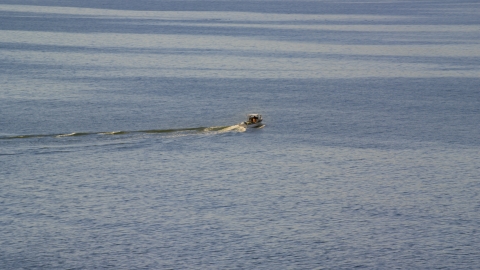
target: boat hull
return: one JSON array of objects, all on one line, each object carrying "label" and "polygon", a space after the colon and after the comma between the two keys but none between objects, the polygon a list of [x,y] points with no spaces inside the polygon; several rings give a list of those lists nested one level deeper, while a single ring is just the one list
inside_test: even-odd
[{"label": "boat hull", "polygon": [[261,122],[257,123],[251,123],[243,122],[239,124],[239,125],[248,129],[253,128],[259,128],[264,126],[265,125]]}]

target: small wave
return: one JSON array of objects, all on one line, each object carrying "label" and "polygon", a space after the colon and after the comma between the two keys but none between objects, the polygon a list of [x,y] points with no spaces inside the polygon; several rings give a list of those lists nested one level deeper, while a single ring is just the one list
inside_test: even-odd
[{"label": "small wave", "polygon": [[200,127],[196,128],[189,128],[171,129],[161,129],[147,130],[139,131],[137,132],[144,133],[171,133],[176,132],[193,131],[201,131],[205,129],[204,127]]},{"label": "small wave", "polygon": [[64,137],[79,136],[83,136],[93,134],[91,133],[78,133],[74,132],[72,133],[66,134],[62,134],[55,136],[58,137]]},{"label": "small wave", "polygon": [[126,131],[114,131],[112,132],[101,132],[98,134],[105,135],[122,135],[130,133]]},{"label": "small wave", "polygon": [[18,135],[14,136],[8,136],[0,137],[0,139],[22,139],[35,138],[46,137],[49,135]]}]

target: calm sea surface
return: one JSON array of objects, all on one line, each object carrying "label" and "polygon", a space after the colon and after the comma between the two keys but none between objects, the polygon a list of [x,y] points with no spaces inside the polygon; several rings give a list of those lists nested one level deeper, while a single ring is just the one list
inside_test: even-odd
[{"label": "calm sea surface", "polygon": [[[324,1],[282,0],[262,1],[72,0],[0,0],[0,269],[450,269],[476,269],[480,264],[480,2],[465,0],[427,1]],[[266,127],[248,131],[236,125],[253,112],[262,114]]]}]

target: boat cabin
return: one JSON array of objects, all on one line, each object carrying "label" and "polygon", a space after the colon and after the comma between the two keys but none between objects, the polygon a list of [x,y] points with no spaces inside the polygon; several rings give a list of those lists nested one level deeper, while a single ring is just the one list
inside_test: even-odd
[{"label": "boat cabin", "polygon": [[253,124],[260,123],[262,120],[262,116],[259,114],[250,114],[246,115],[248,116],[248,122]]}]

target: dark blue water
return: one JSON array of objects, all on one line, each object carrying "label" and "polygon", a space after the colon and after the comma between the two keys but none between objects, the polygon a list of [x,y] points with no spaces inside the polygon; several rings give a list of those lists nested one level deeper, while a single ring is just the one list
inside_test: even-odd
[{"label": "dark blue water", "polygon": [[[424,269],[474,269],[480,265],[480,15],[480,4],[474,1],[237,1],[2,1],[0,10],[0,269]],[[266,125],[263,129],[247,130],[236,125],[252,112],[262,113]]]}]

